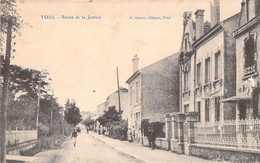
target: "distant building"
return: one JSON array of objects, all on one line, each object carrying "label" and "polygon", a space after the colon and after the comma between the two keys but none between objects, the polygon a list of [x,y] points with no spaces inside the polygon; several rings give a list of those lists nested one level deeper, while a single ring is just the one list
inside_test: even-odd
[{"label": "distant building", "polygon": [[96,116],[99,117],[103,115],[105,110],[106,110],[107,106],[107,103],[105,102],[103,103],[98,105],[97,108]]},{"label": "distant building", "polygon": [[[120,103],[122,114],[122,116],[121,114],[123,120],[126,120],[127,119],[128,111],[128,90],[126,88],[120,87]],[[107,111],[109,107],[114,106],[115,106],[116,110],[119,111],[119,104],[118,95],[118,91],[116,91],[114,92],[107,97],[106,102],[106,109]]]},{"label": "distant building", "polygon": [[[118,91],[116,91],[112,93],[107,97],[105,102],[97,106],[97,117],[99,117],[103,115],[105,110],[106,111],[107,111],[109,107],[114,106],[117,111],[119,111],[119,104]],[[127,119],[128,111],[128,90],[126,88],[120,87],[120,103],[122,114],[122,119],[125,120]]]},{"label": "distant building", "polygon": [[133,75],[125,82],[128,84],[129,96],[129,103],[128,126],[129,130],[134,133],[134,137],[135,141],[141,141],[141,122],[145,119],[150,121],[148,122],[164,122],[165,118],[164,115],[170,112],[179,111],[178,103],[179,87],[179,82],[178,53],[177,53],[170,56],[139,70],[138,65],[139,59],[136,54],[133,60]]},{"label": "distant building", "polygon": [[80,113],[82,117],[82,119],[83,121],[88,118],[92,118],[92,114],[93,115],[91,112],[87,111],[84,111],[80,112]]}]

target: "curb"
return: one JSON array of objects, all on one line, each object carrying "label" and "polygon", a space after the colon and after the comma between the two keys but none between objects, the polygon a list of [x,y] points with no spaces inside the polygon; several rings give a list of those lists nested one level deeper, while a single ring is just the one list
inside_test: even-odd
[{"label": "curb", "polygon": [[111,148],[117,151],[125,154],[135,158],[136,159],[143,162],[147,162],[147,163],[151,161],[145,160],[145,159],[138,156],[134,155],[131,153],[129,153],[125,151],[120,150],[109,144],[97,137],[92,135],[93,134],[89,134],[89,135],[103,143],[107,145]]}]

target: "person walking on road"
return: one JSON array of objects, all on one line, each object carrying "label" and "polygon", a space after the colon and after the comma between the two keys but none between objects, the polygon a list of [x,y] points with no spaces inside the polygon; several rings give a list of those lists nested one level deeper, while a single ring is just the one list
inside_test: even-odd
[{"label": "person walking on road", "polygon": [[152,128],[148,127],[147,137],[150,149],[152,147],[151,144],[151,129]]},{"label": "person walking on road", "polygon": [[88,135],[89,133],[89,127],[86,127],[87,133]]},{"label": "person walking on road", "polygon": [[79,126],[77,129],[77,133],[81,133],[81,130]]},{"label": "person walking on road", "polygon": [[153,128],[151,128],[150,137],[151,144],[152,150],[155,149],[155,146],[156,134]]},{"label": "person walking on road", "polygon": [[75,128],[72,133],[72,135],[71,139],[73,139],[73,143],[75,147],[76,146],[77,138],[78,134]]}]

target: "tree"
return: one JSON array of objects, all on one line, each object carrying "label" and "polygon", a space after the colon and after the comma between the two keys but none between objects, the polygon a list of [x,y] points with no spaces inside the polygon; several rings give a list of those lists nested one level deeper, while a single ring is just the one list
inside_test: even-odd
[{"label": "tree", "polygon": [[[30,97],[35,98],[37,98],[37,93],[40,88],[40,94],[45,95],[49,94],[47,93],[49,88],[48,87],[50,86],[49,82],[52,79],[48,78],[48,73],[46,72],[41,72],[37,70],[25,68],[15,65],[11,65],[10,68],[10,72],[11,72],[10,76],[9,89],[11,93],[15,96],[17,93],[22,94],[26,94]],[[40,83],[41,83],[41,87],[39,88]]]},{"label": "tree", "polygon": [[96,121],[92,119],[89,117],[83,121],[83,124],[88,127],[89,127],[95,124],[96,122]]},{"label": "tree", "polygon": [[75,101],[71,102],[68,100],[65,105],[65,120],[70,124],[74,126],[75,126],[80,122],[82,121],[80,113],[80,109],[76,106],[76,102]]},{"label": "tree", "polygon": [[[1,140],[0,144],[1,148],[1,163],[5,163],[6,161],[6,134],[7,118],[8,98],[9,86],[10,66],[10,62],[12,46],[12,40],[17,35],[13,35],[13,32],[18,32],[18,31],[21,27],[22,22],[21,20],[21,16],[20,16],[15,8],[16,6],[16,0],[12,0],[6,1],[1,0],[0,5],[0,9],[1,13],[0,18],[0,35],[2,36],[2,33],[6,34],[6,41],[5,43],[3,37],[0,37],[0,54],[4,54],[4,50],[5,52],[5,59],[6,63],[4,67],[2,68],[4,69],[3,74],[3,85],[2,94],[1,99],[2,97],[1,116]],[[4,43],[6,44],[6,49],[2,48]],[[13,52],[15,51],[13,48]]]},{"label": "tree", "polygon": [[117,110],[116,112],[115,106],[110,106],[109,108],[108,106],[108,111],[106,110],[104,111],[104,115],[103,115],[96,120],[103,126],[107,125],[105,124],[109,122],[112,123],[114,121],[120,121],[120,114]]},{"label": "tree", "polygon": [[[55,98],[54,101],[52,96],[47,94],[49,84],[46,79],[48,79],[47,75],[43,76],[35,75],[40,73],[40,71],[21,67],[16,65],[10,65],[10,69],[11,69],[10,73],[8,103],[8,108],[7,112],[8,120],[8,125],[13,128],[17,126],[19,128],[25,126],[30,128],[35,127],[35,122],[37,103],[37,93],[38,87],[40,80],[42,80],[41,85],[40,91],[42,95],[42,100],[53,101],[56,103]],[[44,105],[40,105],[40,110],[43,114],[42,113],[43,118],[47,113],[48,115],[51,107],[49,104],[48,107],[44,107]],[[46,111],[42,111],[44,108]]]}]

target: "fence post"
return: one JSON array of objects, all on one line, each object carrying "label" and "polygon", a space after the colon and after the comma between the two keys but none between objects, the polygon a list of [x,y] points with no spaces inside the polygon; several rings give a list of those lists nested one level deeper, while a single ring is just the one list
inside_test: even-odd
[{"label": "fence post", "polygon": [[194,123],[198,121],[198,112],[189,112],[185,114],[186,116],[185,128],[184,135],[184,145],[185,151],[184,151],[186,155],[191,155],[190,145],[194,143],[194,137],[195,139],[194,130]]},{"label": "fence post", "polygon": [[175,115],[176,119],[177,125],[178,138],[177,145],[176,149],[177,153],[182,154],[184,153],[184,126],[185,118],[185,114],[179,113]]},{"label": "fence post", "polygon": [[171,116],[168,112],[165,116],[166,120],[166,137],[168,144],[168,150],[172,149],[171,148],[170,139],[171,141],[172,135],[172,127],[171,120]]},{"label": "fence post", "polygon": [[172,134],[172,137],[170,141],[171,145],[171,151],[173,152],[177,152],[177,148],[178,136],[177,123],[176,121],[177,117],[176,119],[176,114],[178,114],[178,112],[175,112],[170,115],[171,116],[171,120],[172,132],[171,130]]}]

